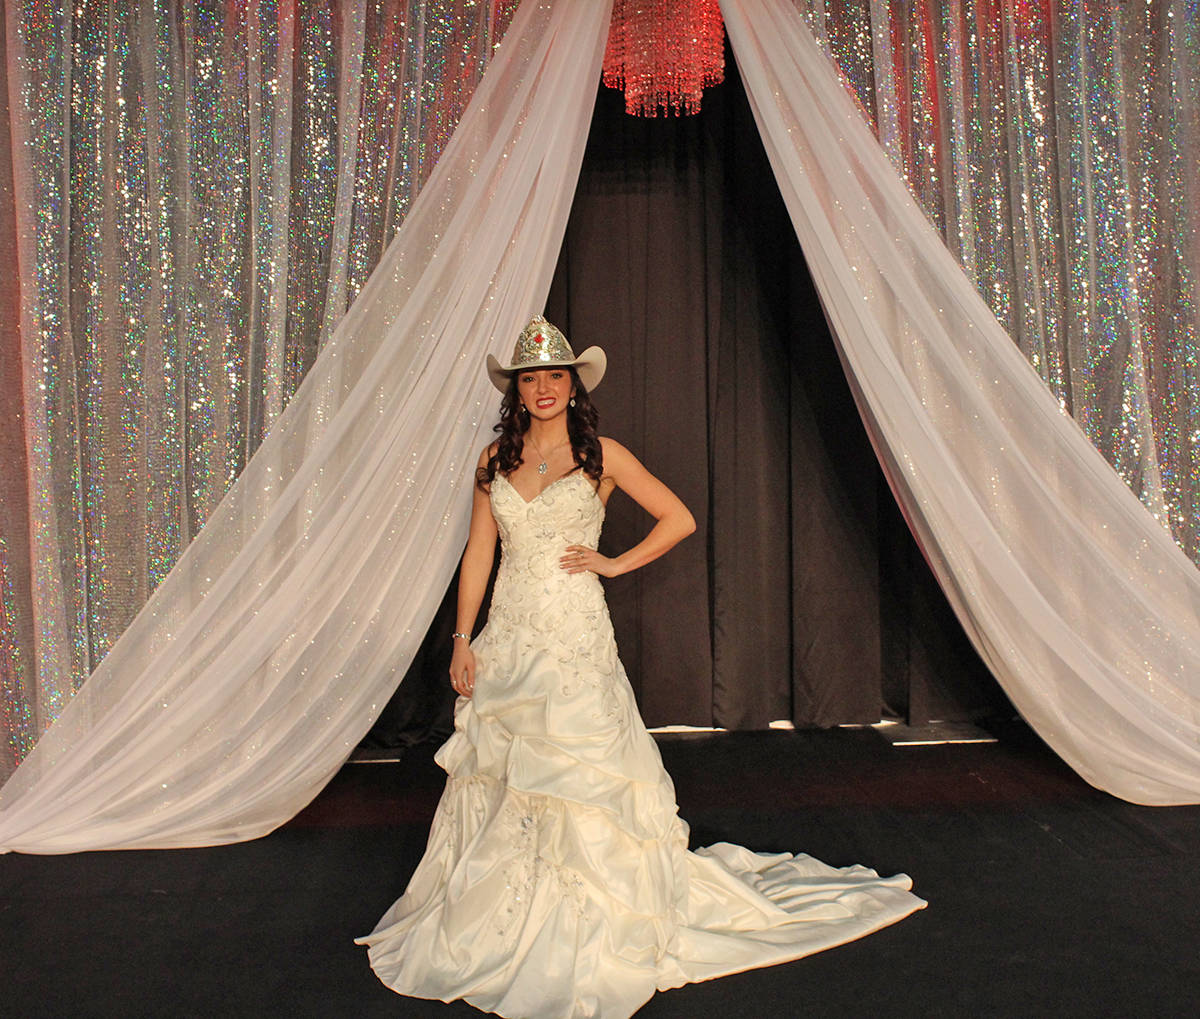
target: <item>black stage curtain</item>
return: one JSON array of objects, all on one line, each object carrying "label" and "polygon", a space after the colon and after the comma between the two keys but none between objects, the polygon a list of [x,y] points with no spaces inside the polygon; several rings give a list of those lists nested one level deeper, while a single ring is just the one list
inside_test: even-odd
[{"label": "black stage curtain", "polygon": [[[665,558],[606,584],[620,650],[647,724],[718,725],[735,729],[760,728],[784,718],[803,728],[873,722],[889,715],[912,722],[975,718],[1012,709],[971,648],[902,522],[866,437],[733,64],[729,60],[725,85],[707,91],[698,117],[648,119],[627,117],[620,94],[601,87],[574,205],[545,315],[564,330],[577,353],[594,342],[606,348],[610,368],[595,396],[603,432],[628,446],[687,503],[697,519],[698,531]],[[413,730],[413,698],[428,699],[430,686],[443,686],[453,608],[448,599],[433,629],[423,677],[409,676],[374,736],[385,743],[397,726]],[[619,492],[610,501],[601,550],[616,552],[638,541],[652,521]]]}]

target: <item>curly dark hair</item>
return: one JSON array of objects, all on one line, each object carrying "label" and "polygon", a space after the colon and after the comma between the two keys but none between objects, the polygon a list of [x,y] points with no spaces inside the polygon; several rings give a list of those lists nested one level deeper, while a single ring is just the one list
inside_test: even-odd
[{"label": "curly dark hair", "polygon": [[[480,490],[487,491],[498,472],[507,476],[523,462],[524,436],[531,421],[528,412],[522,410],[517,381],[517,373],[512,373],[501,403],[500,419],[493,429],[499,434],[485,467],[478,468],[476,482]],[[574,367],[567,366],[574,388],[574,406],[567,406],[567,428],[576,468],[598,483],[603,474],[602,449],[597,433],[598,414]]]}]

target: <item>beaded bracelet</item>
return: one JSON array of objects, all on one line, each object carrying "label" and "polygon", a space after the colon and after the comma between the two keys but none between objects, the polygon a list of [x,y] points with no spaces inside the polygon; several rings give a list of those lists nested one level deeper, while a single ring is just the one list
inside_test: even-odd
[{"label": "beaded bracelet", "polygon": [[456,632],[452,634],[452,639],[457,638],[461,638],[470,641],[470,635],[465,633]]}]

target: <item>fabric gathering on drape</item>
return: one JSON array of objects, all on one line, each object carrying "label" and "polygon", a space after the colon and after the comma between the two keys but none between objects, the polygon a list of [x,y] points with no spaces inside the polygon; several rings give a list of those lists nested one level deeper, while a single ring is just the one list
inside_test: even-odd
[{"label": "fabric gathering on drape", "polygon": [[0,847],[40,852],[211,844],[261,836],[291,816],[319,791],[367,729],[409,661],[462,551],[474,460],[491,427],[495,392],[477,367],[490,349],[501,353],[546,294],[567,217],[594,98],[608,15],[604,4],[524,3],[429,181],[382,261],[240,478],[128,630],[0,792]]},{"label": "fabric gathering on drape", "polygon": [[[36,852],[212,844],[263,835],[312,799],[359,738],[410,658],[462,549],[473,460],[492,420],[494,399],[478,367],[488,349],[501,354],[529,312],[544,303],[583,148],[607,25],[607,4],[524,3],[448,146],[394,242],[247,467],[150,601],[0,793],[0,848]],[[927,224],[795,9],[783,0],[726,0],[727,28],[784,198],[814,277],[863,417],[899,503],[973,642],[1026,718],[1089,782],[1130,800],[1161,804],[1200,800],[1200,740],[1197,733],[1197,578],[1194,567],[1062,411]]]},{"label": "fabric gathering on drape", "polygon": [[991,313],[914,202],[793,7],[784,0],[728,0],[722,5],[731,41],[766,147],[877,454],[907,520],[970,638],[1022,715],[1057,752],[1091,784],[1135,803],[1164,804],[1200,801],[1200,574],[1061,408]]}]

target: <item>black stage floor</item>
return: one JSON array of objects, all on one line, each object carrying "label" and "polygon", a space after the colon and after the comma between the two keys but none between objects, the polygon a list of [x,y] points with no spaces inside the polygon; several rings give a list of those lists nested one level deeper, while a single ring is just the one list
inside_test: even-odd
[{"label": "black stage floor", "polygon": [[[762,850],[802,850],[835,865],[861,861],[883,872],[907,871],[930,908],[878,934],[798,962],[658,994],[639,1014],[640,1019],[801,1016],[1188,1016],[1200,1014],[1200,808],[1143,808],[1120,802],[1085,785],[1022,727],[1010,727],[998,744],[894,748],[870,730],[665,737],[660,744],[696,845],[727,839]],[[400,998],[378,984],[351,937],[366,932],[402,889],[421,852],[442,781],[428,748],[420,748],[401,764],[348,765],[303,815],[267,838],[237,846],[192,850],[0,857],[0,1014],[7,1016],[196,1016],[463,1017],[480,1015],[468,1006]]]}]

